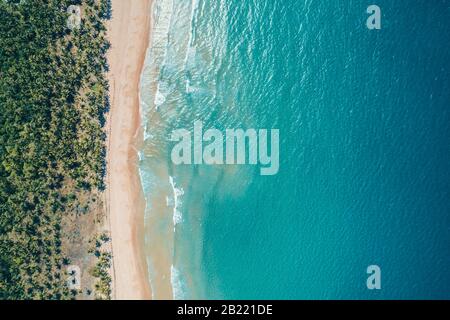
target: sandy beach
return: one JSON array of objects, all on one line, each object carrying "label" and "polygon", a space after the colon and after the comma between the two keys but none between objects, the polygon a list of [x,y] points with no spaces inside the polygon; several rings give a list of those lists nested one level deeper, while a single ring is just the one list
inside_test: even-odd
[{"label": "sandy beach", "polygon": [[152,297],[148,278],[146,261],[143,252],[143,218],[145,205],[142,194],[137,165],[137,155],[136,146],[140,138],[139,91],[140,76],[148,44],[151,6],[151,0],[135,0],[131,1],[113,0],[113,19],[109,22],[108,29],[109,38],[112,45],[108,58],[110,67],[109,77],[110,87],[111,107],[108,123],[108,156],[107,197],[113,256],[113,268],[112,299],[148,299]]}]

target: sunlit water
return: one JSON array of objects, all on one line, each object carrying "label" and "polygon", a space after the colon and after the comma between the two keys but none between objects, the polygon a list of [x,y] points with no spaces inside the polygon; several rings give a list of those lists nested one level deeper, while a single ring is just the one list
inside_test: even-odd
[{"label": "sunlit water", "polygon": [[[148,53],[141,86],[142,123],[145,139],[141,152],[140,170],[146,201],[146,242],[150,275],[155,296],[162,290],[157,279],[171,286],[174,298],[318,298],[322,299],[353,298],[450,298],[450,166],[450,116],[449,51],[450,1],[376,1],[382,10],[382,30],[366,29],[367,1],[262,0],[258,1],[226,0],[156,0],[151,48]],[[261,176],[258,167],[247,165],[239,166],[173,165],[169,154],[174,143],[169,140],[172,129],[191,129],[195,120],[202,120],[206,128],[275,128],[280,130],[280,172],[274,176]],[[366,268],[374,263],[382,269],[382,290],[368,291]]]}]

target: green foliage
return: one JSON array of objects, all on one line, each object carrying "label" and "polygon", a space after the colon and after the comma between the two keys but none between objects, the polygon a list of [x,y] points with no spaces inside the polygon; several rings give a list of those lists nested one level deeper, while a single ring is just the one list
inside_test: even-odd
[{"label": "green foliage", "polygon": [[97,279],[95,285],[96,299],[109,300],[112,292],[111,287],[111,277],[110,272],[112,255],[107,252],[99,252],[98,261],[95,267],[91,271],[91,275]]},{"label": "green foliage", "polygon": [[97,280],[94,285],[96,294],[94,298],[101,300],[107,300],[111,299],[111,292],[112,294],[111,283],[112,279],[110,274],[112,261],[112,254],[106,250],[102,250],[102,247],[110,241],[110,238],[107,233],[104,232],[90,240],[91,248],[89,251],[89,253],[93,254],[97,259],[96,265],[90,270],[90,274]]},{"label": "green foliage", "polygon": [[[105,75],[108,67],[105,55],[110,45],[106,39],[104,21],[108,17],[108,0],[95,1],[41,0],[13,1],[0,0],[0,299],[68,299],[74,296],[65,286],[64,266],[68,261],[61,249],[61,220],[75,205],[80,190],[103,190],[105,170],[105,112],[109,110],[108,85]],[[82,3],[83,13],[81,28],[77,30],[67,30],[67,6]]]}]

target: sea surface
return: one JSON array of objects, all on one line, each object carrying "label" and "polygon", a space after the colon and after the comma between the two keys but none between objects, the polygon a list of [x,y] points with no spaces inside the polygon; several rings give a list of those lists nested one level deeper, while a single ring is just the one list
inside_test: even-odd
[{"label": "sea surface", "polygon": [[[147,259],[155,299],[168,283],[174,299],[450,299],[450,0],[377,0],[368,2],[360,0],[155,0],[151,41],[141,82],[141,112],[144,137],[139,166],[147,206],[145,215]],[[205,128],[280,129],[280,170],[276,176],[261,176],[258,167],[250,165],[174,165],[171,160],[173,130],[185,128],[191,131],[195,120],[202,120]],[[381,7],[382,30],[370,30],[366,27],[367,7],[372,4]],[[378,265],[381,270],[381,290],[369,290],[366,285],[368,265]]]}]

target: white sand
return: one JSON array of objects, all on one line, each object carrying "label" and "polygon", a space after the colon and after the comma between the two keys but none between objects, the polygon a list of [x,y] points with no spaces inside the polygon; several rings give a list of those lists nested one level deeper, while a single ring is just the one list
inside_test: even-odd
[{"label": "white sand", "polygon": [[110,70],[109,74],[111,103],[111,107],[108,123],[109,132],[108,141],[108,157],[107,198],[112,242],[113,258],[113,299],[151,299],[151,291],[148,279],[147,267],[143,251],[143,228],[144,202],[138,173],[137,162],[136,142],[140,134],[139,97],[139,81],[148,43],[150,22],[151,0],[113,0],[113,18],[108,24],[108,34],[112,47],[108,55]]}]

